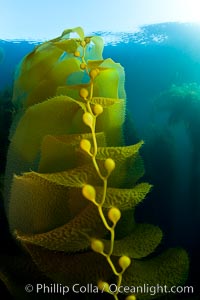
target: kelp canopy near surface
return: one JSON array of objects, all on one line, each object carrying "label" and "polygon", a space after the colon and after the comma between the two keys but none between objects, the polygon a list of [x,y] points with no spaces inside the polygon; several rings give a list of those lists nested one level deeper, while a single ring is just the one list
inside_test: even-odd
[{"label": "kelp canopy near surface", "polygon": [[[143,161],[139,154],[143,142],[128,146],[124,145],[123,126],[125,115],[126,96],[124,89],[124,71],[121,65],[110,59],[102,59],[103,43],[102,38],[95,36],[85,37],[82,28],[78,28],[65,30],[61,36],[38,46],[23,59],[17,71],[14,87],[13,102],[17,111],[11,128],[5,184],[5,205],[11,233],[20,245],[21,255],[12,257],[13,262],[5,255],[1,259],[1,278],[16,299],[25,299],[30,295],[25,294],[24,289],[28,276],[30,282],[37,282],[39,277],[41,282],[54,282],[72,287],[77,282],[83,285],[90,283],[98,286],[99,290],[103,289],[115,299],[119,299],[119,292],[109,292],[109,284],[114,283],[118,286],[166,285],[169,287],[184,283],[188,269],[188,257],[183,249],[170,249],[157,256],[147,257],[156,249],[162,238],[162,232],[158,227],[148,224],[137,224],[134,219],[134,208],[146,197],[152,185],[141,181],[144,171]],[[154,296],[136,291],[126,299],[147,299],[160,297],[159,293]],[[100,292],[98,297],[104,297],[105,293]],[[70,33],[76,34],[75,38],[70,38]],[[21,268],[22,260],[25,267]],[[124,298],[129,295],[124,292]]]}]

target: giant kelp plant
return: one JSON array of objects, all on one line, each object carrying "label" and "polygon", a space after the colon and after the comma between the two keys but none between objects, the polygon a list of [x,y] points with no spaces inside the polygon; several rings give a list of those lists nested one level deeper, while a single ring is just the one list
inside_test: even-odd
[{"label": "giant kelp plant", "polygon": [[174,84],[167,89],[158,96],[155,102],[157,108],[161,111],[166,111],[168,114],[168,125],[175,126],[180,123],[184,128],[189,140],[191,155],[191,159],[190,168],[188,171],[188,177],[190,188],[190,196],[192,200],[193,205],[192,206],[192,212],[199,212],[199,206],[200,190],[199,186],[200,174],[200,142],[199,138],[200,118],[200,85],[195,82],[185,83],[179,85]]},{"label": "giant kelp plant", "polygon": [[[86,286],[89,282],[95,286],[92,292],[80,296],[92,300],[98,291],[98,298],[129,299],[127,300],[157,298],[161,296],[161,290],[154,294],[136,289],[135,287],[147,285],[153,286],[160,285],[175,286],[185,282],[188,269],[188,257],[183,249],[169,249],[157,256],[151,255],[159,244],[162,238],[162,232],[158,227],[147,224],[137,224],[134,220],[134,210],[137,204],[142,201],[151,189],[151,185],[140,181],[144,172],[143,162],[138,152],[143,142],[128,146],[124,145],[123,126],[125,118],[125,110],[124,71],[121,65],[110,59],[102,59],[103,41],[99,36],[85,37],[82,28],[65,30],[61,36],[40,45],[24,58],[17,70],[13,96],[13,103],[17,112],[10,131],[10,142],[5,179],[5,207],[11,233],[19,246],[17,254],[11,257],[5,255],[1,257],[0,277],[16,300],[30,298],[24,291],[28,275],[30,283],[42,282],[62,284],[72,288],[75,283]],[[110,290],[110,283],[116,284],[116,290]],[[122,286],[131,288],[123,290]]]}]

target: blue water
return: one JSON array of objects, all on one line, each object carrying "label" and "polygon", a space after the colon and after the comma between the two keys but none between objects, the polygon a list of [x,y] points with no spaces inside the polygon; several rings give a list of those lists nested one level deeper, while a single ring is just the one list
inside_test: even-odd
[{"label": "blue water", "polygon": [[17,64],[19,63],[22,58],[34,48],[35,44],[36,43],[32,43],[25,41],[6,41],[0,40],[0,90],[7,86],[12,84],[13,82],[15,69]]},{"label": "blue water", "polygon": [[[139,207],[136,212],[136,218],[140,221],[152,223],[160,226],[164,232],[164,238],[163,245],[184,247],[189,252],[191,259],[191,280],[197,281],[194,273],[199,270],[200,224],[200,96],[188,106],[186,112],[192,111],[194,104],[196,109],[192,117],[188,112],[189,124],[185,120],[182,114],[172,116],[179,121],[170,123],[170,118],[175,112],[166,109],[160,109],[158,103],[159,95],[168,90],[172,84],[180,85],[194,83],[200,86],[200,26],[193,24],[166,23],[143,27],[138,33],[122,33],[118,34],[108,33],[97,33],[103,36],[106,42],[104,50],[104,58],[110,57],[124,66],[126,77],[127,109],[129,118],[126,125],[126,143],[130,144],[144,138],[145,143],[142,152],[146,168],[145,179],[154,185],[153,191]],[[12,85],[16,66],[24,55],[34,48],[35,44],[27,41],[0,41],[0,90]],[[180,106],[179,112],[184,110],[185,101]]]}]

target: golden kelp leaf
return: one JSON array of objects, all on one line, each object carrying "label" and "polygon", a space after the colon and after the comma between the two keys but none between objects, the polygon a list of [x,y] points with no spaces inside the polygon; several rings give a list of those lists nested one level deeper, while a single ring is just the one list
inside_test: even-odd
[{"label": "golden kelp leaf", "polygon": [[[55,96],[56,92],[58,86],[63,85],[64,85],[68,77],[71,73],[72,72],[77,72],[79,69],[79,61],[75,58],[67,58],[67,57],[57,61],[53,67],[49,70],[48,71],[43,78],[32,87],[31,90],[26,92],[26,102],[24,106],[26,108],[34,104],[39,103],[46,100],[51,97]],[[65,72],[62,72],[64,68]],[[34,81],[34,77],[32,80]]]},{"label": "golden kelp leaf", "polygon": [[[64,224],[70,220],[71,216],[68,200],[68,188],[54,184],[30,172],[21,176],[16,176],[14,177],[12,186],[9,207],[9,214],[8,216],[11,232],[17,229],[27,233],[32,233],[45,232]],[[78,195],[77,197],[77,207],[78,205]]]},{"label": "golden kelp leaf", "polygon": [[100,59],[102,60],[88,60],[87,63],[88,68],[91,69],[100,67],[104,60]]},{"label": "golden kelp leaf", "polygon": [[54,136],[49,135],[45,136],[42,142],[40,160],[38,168],[38,172],[45,173],[59,172],[62,171],[73,168],[76,166],[76,158],[74,154],[75,150],[75,145],[71,144],[70,142],[68,143],[64,143],[57,138],[54,137]]},{"label": "golden kelp leaf", "polygon": [[[134,188],[130,189],[107,188],[106,199],[104,204],[103,207],[107,208],[116,207],[120,209],[121,210],[131,209],[133,208],[144,199],[149,192],[152,186],[150,184],[146,183],[141,183],[137,185]],[[96,186],[97,198],[97,200],[99,203],[102,196],[102,188],[97,188]]]},{"label": "golden kelp leaf", "polygon": [[24,174],[27,178],[36,179],[40,180],[40,178],[50,183],[48,184],[54,183],[54,184],[66,187],[73,187],[82,188],[83,185],[87,182],[88,178],[88,172],[87,174],[88,169],[85,169],[85,166],[84,166],[72,169],[63,172],[49,173],[45,173],[29,172]]},{"label": "golden kelp leaf", "polygon": [[[153,225],[147,224],[136,224],[132,233],[132,234],[124,238],[119,240],[115,240],[113,254],[115,256],[121,256],[125,255],[135,259],[143,258],[152,253],[159,244],[161,242],[162,236],[162,232],[159,227]],[[110,241],[106,240],[102,240],[104,244],[105,248],[105,251],[108,252],[110,245]]]},{"label": "golden kelp leaf", "polygon": [[41,246],[50,250],[62,251],[67,252],[75,252],[84,250],[90,247],[90,237],[95,235],[102,236],[106,234],[106,230],[99,216],[98,212],[96,208],[97,207],[90,203],[71,220],[67,224],[45,233],[30,235],[32,234],[24,234],[18,231],[16,238],[23,242],[30,243],[36,245]]},{"label": "golden kelp leaf", "polygon": [[[123,275],[123,279],[122,284],[124,286],[138,287],[140,286],[144,287],[144,283],[149,286],[158,287],[156,286],[163,287],[166,285],[169,290],[173,286],[178,286],[184,284],[185,280],[187,279],[189,264],[188,256],[185,250],[177,248],[167,250],[158,256],[148,260],[141,261],[133,260],[130,266]],[[136,295],[137,299],[152,299],[152,295],[150,294],[149,290],[145,292],[140,290],[132,293]],[[163,295],[162,291],[163,290],[159,289],[155,291],[155,298]]]},{"label": "golden kelp leaf", "polygon": [[102,131],[102,127],[107,137],[107,144],[111,146],[118,146],[123,144],[123,134],[122,125],[124,121],[125,117],[125,103],[124,99],[115,99],[104,97],[93,97],[91,100],[91,104],[100,104],[103,108],[103,113],[99,116],[98,116],[96,124],[96,130],[97,132]]},{"label": "golden kelp leaf", "polygon": [[67,187],[73,187],[82,188],[84,184],[88,183],[95,185],[101,185],[102,183],[101,179],[98,176],[94,167],[92,163],[88,163],[87,165],[83,165],[79,166],[76,168],[68,170],[63,172],[51,173],[40,173],[32,172],[26,173],[25,172],[26,176],[30,176],[32,177],[33,175],[42,178],[46,180],[50,183],[55,183],[55,184]]},{"label": "golden kelp leaf", "polygon": [[111,58],[108,58],[103,61],[100,67],[102,69],[106,69],[110,68],[110,69],[114,68],[118,74],[119,78],[118,91],[118,98],[121,98],[126,99],[125,84],[125,74],[124,69],[119,63],[115,63]]},{"label": "golden kelp leaf", "polygon": [[21,119],[16,130],[15,134],[13,135],[12,142],[14,148],[23,156],[25,161],[33,161],[37,154],[40,148],[41,143],[44,136],[48,134],[57,135],[63,135],[63,134],[87,132],[88,128],[83,124],[82,117],[83,112],[81,108],[73,99],[66,96],[57,96],[46,101],[35,105],[29,108]]},{"label": "golden kelp leaf", "polygon": [[[26,108],[34,104],[39,103],[51,97],[55,96],[56,92],[58,86],[65,84],[66,81],[71,72],[77,72],[79,69],[79,62],[76,58],[72,57],[72,58],[65,57],[65,58],[58,60],[55,64],[41,80],[30,90],[27,96],[26,104],[23,106]],[[65,69],[65,72],[63,72],[63,69]]]},{"label": "golden kelp leaf", "polygon": [[[85,154],[78,150],[79,157],[82,162],[87,162],[87,164],[81,165],[72,170],[62,171],[64,172],[50,173],[34,173],[38,176],[56,184],[61,185],[68,187],[72,186],[77,187],[82,187],[86,183],[93,184],[91,185],[98,186],[102,185],[102,181],[97,174],[96,170],[90,160],[91,159],[85,160],[84,156]],[[129,174],[130,166],[128,161],[123,162],[123,161],[117,164],[115,171],[110,176],[108,180],[109,184],[109,187],[115,187],[117,188],[124,185],[126,189],[133,188],[136,182],[135,181],[141,173],[134,174]],[[104,163],[101,159],[100,161],[98,161],[100,169],[102,169],[106,174],[104,167]],[[140,192],[140,198],[142,195]],[[72,182],[70,181],[72,177]],[[79,155],[83,154],[83,156]],[[81,178],[81,180],[78,179]],[[74,180],[75,177],[75,182]]]},{"label": "golden kelp leaf", "polygon": [[59,58],[63,51],[55,47],[48,43],[40,45],[24,58],[17,69],[16,78],[14,85],[13,99],[12,100],[16,108],[17,107],[22,107],[26,106],[26,101],[29,94],[42,80],[46,78],[47,75],[53,67],[57,62]]},{"label": "golden kelp leaf", "polygon": [[93,97],[90,101],[91,104],[99,104],[104,108],[111,106],[113,107],[113,105],[120,105],[120,103],[123,107],[125,104],[125,100],[123,99],[115,98],[117,99],[113,98],[99,97]]},{"label": "golden kelp leaf", "polygon": [[76,86],[69,86],[71,85],[67,86],[68,85],[64,86],[59,86],[56,91],[56,95],[58,96],[62,95],[66,95],[75,99],[77,99],[81,100],[81,98],[79,94],[80,88],[75,85]]},{"label": "golden kelp leaf", "polygon": [[[136,225],[135,219],[134,218],[134,214],[135,210],[133,209],[128,209],[130,210],[125,210],[121,211],[121,217],[116,226],[115,231],[115,238],[116,240],[121,239],[129,235],[131,235]],[[128,227],[127,225],[128,223]]]},{"label": "golden kelp leaf", "polygon": [[66,95],[74,99],[76,99],[80,101],[82,101],[82,99],[79,94],[80,93],[80,89],[83,88],[89,89],[87,88],[89,88],[89,84],[85,83],[83,84],[67,85],[63,86],[63,85],[58,87],[56,91],[56,95]]},{"label": "golden kelp leaf", "polygon": [[115,62],[112,58],[106,58],[108,59],[104,59],[101,65],[102,68],[108,69],[115,68],[118,72],[119,74],[119,72],[124,70],[124,68],[120,64]]},{"label": "golden kelp leaf", "polygon": [[84,38],[84,32],[82,28],[83,27],[76,27],[74,28],[73,28],[71,32],[74,32],[78,34],[81,40],[85,39]]},{"label": "golden kelp leaf", "polygon": [[104,160],[109,157],[115,161],[115,171],[111,173],[108,180],[110,188],[111,187],[133,188],[136,183],[144,174],[144,168],[143,161],[138,152],[143,143],[142,141],[134,145],[121,147],[99,147],[97,155],[98,163],[101,170],[105,173]]},{"label": "golden kelp leaf", "polygon": [[[85,60],[87,61],[88,59],[97,60],[102,60],[103,58],[102,54],[104,46],[103,39],[99,36],[92,36],[90,39],[92,43],[91,42],[90,47],[86,47]],[[92,44],[92,48],[91,46]]]},{"label": "golden kelp leaf", "polygon": [[46,44],[46,47],[37,48],[36,53],[31,54],[24,60],[22,62],[20,66],[20,71],[17,80],[15,81],[14,90],[13,102],[19,107],[19,101],[22,106],[26,108],[33,104],[41,102],[49,98],[54,96],[56,92],[56,88],[60,85],[64,85],[69,75],[80,70],[79,66],[80,62],[74,57],[63,56],[63,50],[56,47],[51,44]]},{"label": "golden kelp leaf", "polygon": [[131,157],[129,162],[130,166],[130,168],[128,168],[128,173],[126,178],[126,182],[124,182],[124,186],[130,188],[134,186],[137,182],[140,178],[141,179],[145,172],[143,159],[142,158],[139,154],[136,155]]},{"label": "golden kelp leaf", "polygon": [[70,39],[68,40],[61,40],[57,42],[54,42],[54,45],[59,48],[67,52],[68,53],[74,53],[76,50],[78,46],[78,44],[74,39]]},{"label": "golden kelp leaf", "polygon": [[[86,134],[77,134],[58,136],[46,135],[43,140],[41,147],[40,160],[38,170],[38,172],[47,173],[64,171],[68,169],[77,167],[79,165],[86,164],[88,160],[88,156],[84,155],[80,150],[77,154],[76,149],[80,147],[80,142],[82,139],[86,139],[92,142],[92,133]],[[98,145],[105,146],[105,137],[103,133],[96,133],[96,137]]]},{"label": "golden kelp leaf", "polygon": [[105,97],[112,98],[116,99],[119,98],[118,92],[119,76],[117,71],[113,68],[114,69],[109,69],[101,70],[101,71],[94,81],[94,97]]},{"label": "golden kelp leaf", "polygon": [[125,74],[124,69],[119,63],[115,63],[112,59],[109,58],[105,60],[99,60],[93,61],[88,60],[88,68],[90,69],[94,68],[98,68],[100,72],[111,69],[115,69],[115,70],[118,74],[119,78],[118,89],[118,97],[116,98],[122,99],[126,99],[126,94],[124,86],[125,86]]},{"label": "golden kelp leaf", "polygon": [[43,273],[54,281],[58,282],[62,284],[71,286],[76,283],[80,283],[81,285],[85,285],[89,283],[96,285],[99,279],[103,279],[106,280],[112,276],[112,270],[108,266],[106,261],[104,257],[100,255],[93,252],[80,253],[76,254],[67,254],[63,252],[57,252],[53,251],[27,243],[23,243],[23,244],[30,254],[34,262]]},{"label": "golden kelp leaf", "polygon": [[128,146],[116,147],[98,147],[97,158],[97,159],[101,160],[105,160],[107,157],[111,157],[112,158],[117,162],[123,160],[127,158],[135,155],[138,154],[139,151],[141,147],[144,143],[145,142],[141,141],[136,144]]},{"label": "golden kelp leaf", "polygon": [[80,39],[84,39],[84,32],[82,28],[80,27],[74,27],[76,28],[68,29],[64,30],[61,36],[61,38],[69,38],[70,33],[77,33],[79,35]]}]

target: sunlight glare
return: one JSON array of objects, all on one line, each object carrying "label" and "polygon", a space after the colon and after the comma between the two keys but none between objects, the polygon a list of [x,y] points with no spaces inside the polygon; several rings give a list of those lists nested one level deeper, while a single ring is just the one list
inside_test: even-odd
[{"label": "sunlight glare", "polygon": [[191,1],[186,0],[182,0],[181,2],[180,0],[180,13],[184,11],[183,15],[180,15],[181,22],[182,21],[186,21],[191,22],[200,23],[200,0],[189,0]]}]

